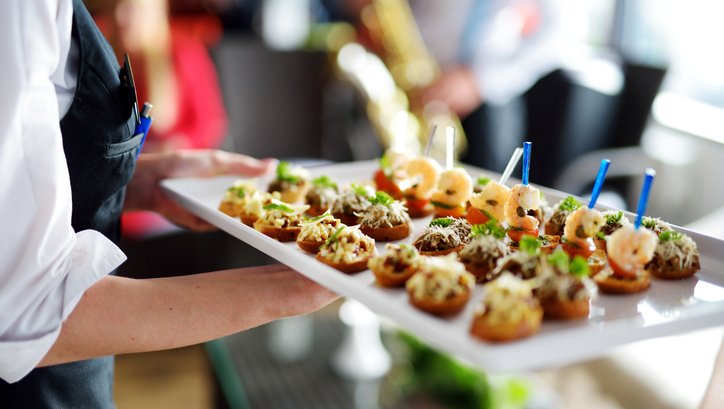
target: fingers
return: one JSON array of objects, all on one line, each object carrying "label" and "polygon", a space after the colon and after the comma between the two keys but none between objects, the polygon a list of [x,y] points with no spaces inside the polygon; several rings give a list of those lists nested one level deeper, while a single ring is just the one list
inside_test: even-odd
[{"label": "fingers", "polygon": [[215,174],[232,174],[243,175],[252,177],[262,175],[275,169],[278,160],[271,158],[263,159],[259,160],[245,155],[220,151],[212,151],[212,161]]}]

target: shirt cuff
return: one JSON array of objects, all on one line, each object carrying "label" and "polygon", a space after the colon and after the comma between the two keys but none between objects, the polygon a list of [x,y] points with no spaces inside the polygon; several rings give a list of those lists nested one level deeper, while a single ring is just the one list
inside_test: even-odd
[{"label": "shirt cuff", "polygon": [[[38,305],[37,309],[43,311],[29,311],[12,327],[19,328],[33,327],[24,321],[33,319],[39,315],[55,315],[58,319],[52,329],[43,333],[20,336],[16,339],[0,341],[0,378],[10,383],[17,382],[35,368],[56,341],[63,323],[75,308],[86,290],[125,261],[126,257],[114,243],[97,231],[87,230],[76,234],[77,241],[70,255],[70,268],[58,287],[53,291]],[[10,328],[10,333],[15,332]]]}]

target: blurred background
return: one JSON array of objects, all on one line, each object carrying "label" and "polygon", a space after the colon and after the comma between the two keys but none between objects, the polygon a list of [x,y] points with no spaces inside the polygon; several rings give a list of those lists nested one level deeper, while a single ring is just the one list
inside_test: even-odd
[{"label": "blurred background", "polygon": [[[533,141],[531,182],[583,196],[591,190],[593,171],[603,156],[613,159],[602,203],[633,210],[643,168],[654,167],[658,172],[647,213],[719,237],[724,237],[724,190],[720,181],[724,160],[724,54],[719,51],[724,28],[718,20],[724,13],[724,3],[716,0],[508,0],[85,0],[115,50],[131,53],[140,101],[153,101],[154,126],[144,150],[220,148],[250,155],[318,163],[376,159],[391,144],[420,149],[433,123],[457,126],[459,160],[500,173],[514,147],[524,140]],[[718,329],[624,347],[596,360],[543,372],[488,377],[439,354],[360,308],[346,308],[355,319],[344,320],[344,306],[338,303],[313,316],[276,323],[202,346],[161,353],[118,357],[116,394],[118,407],[343,408],[525,407],[530,408],[696,408],[703,394],[721,337]],[[198,235],[183,232],[150,214],[124,214],[124,249],[129,257],[122,274],[138,277],[184,274],[272,262],[265,256],[221,232]],[[378,368],[355,371],[333,359],[338,348],[355,348],[374,345],[355,354],[381,356]]]}]

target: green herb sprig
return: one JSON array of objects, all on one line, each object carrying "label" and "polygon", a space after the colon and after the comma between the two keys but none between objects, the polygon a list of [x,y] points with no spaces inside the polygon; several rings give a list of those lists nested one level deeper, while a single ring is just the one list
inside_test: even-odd
[{"label": "green herb sprig", "polygon": [[290,162],[280,161],[276,170],[277,180],[292,183],[297,183],[301,178],[297,175],[293,174]]},{"label": "green herb sprig", "polygon": [[484,224],[476,224],[471,227],[471,237],[484,236],[492,236],[498,239],[502,239],[506,236],[505,229],[498,225],[496,220],[492,219]]}]

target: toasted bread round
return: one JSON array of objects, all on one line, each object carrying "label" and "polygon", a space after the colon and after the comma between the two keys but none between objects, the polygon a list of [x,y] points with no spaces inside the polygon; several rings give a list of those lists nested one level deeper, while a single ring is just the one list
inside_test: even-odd
[{"label": "toasted bread round", "polygon": [[408,298],[410,303],[414,306],[424,311],[434,315],[450,315],[459,312],[464,308],[470,297],[471,291],[466,291],[441,301],[434,300],[430,298],[420,299],[416,299],[413,295],[413,291],[408,288]]},{"label": "toasted bread round", "polygon": [[551,299],[552,300],[541,300],[541,305],[544,311],[544,317],[552,319],[569,320],[587,318],[589,314],[589,299],[577,300],[565,300],[567,301]]},{"label": "toasted bread round", "polygon": [[372,255],[371,254],[364,257],[359,260],[352,263],[336,263],[329,260],[321,256],[321,254],[317,252],[316,259],[344,273],[349,274],[360,272],[367,269],[367,264],[369,259]]},{"label": "toasted bread round", "polygon": [[441,256],[449,254],[453,252],[458,252],[463,249],[465,245],[464,244],[453,248],[443,250],[427,251],[422,250],[418,249],[418,251],[421,255],[430,256]]},{"label": "toasted bread round", "polygon": [[279,228],[263,224],[258,221],[254,223],[254,228],[264,234],[268,236],[281,242],[286,242],[295,241],[297,237],[301,231],[301,227],[297,227]]},{"label": "toasted bread round", "polygon": [[524,315],[524,319],[519,321],[511,322],[491,324],[485,314],[474,316],[470,331],[472,335],[483,340],[494,342],[505,342],[524,338],[532,335],[538,332],[540,328],[543,315],[543,310],[539,305]]},{"label": "toasted bread round", "polygon": [[219,206],[218,210],[229,216],[234,217],[238,217],[242,212],[244,207],[243,205],[234,203],[230,201],[222,201]]},{"label": "toasted bread round", "polygon": [[296,241],[298,245],[303,251],[308,252],[314,254],[318,253],[319,249],[324,242],[325,241],[303,240],[298,240]]},{"label": "toasted bread round", "polygon": [[239,217],[242,223],[250,227],[254,227],[255,222],[259,219],[258,216],[244,213],[241,213]]},{"label": "toasted bread round", "polygon": [[650,268],[648,271],[654,276],[661,279],[672,280],[677,280],[689,278],[695,274],[700,268],[700,266],[698,263],[688,268],[684,269],[662,269]]},{"label": "toasted bread round", "polygon": [[639,273],[635,279],[629,279],[616,277],[615,275],[600,273],[593,277],[600,291],[607,294],[630,294],[642,292],[648,289],[651,281],[649,271],[644,270]]},{"label": "toasted bread round", "polygon": [[380,271],[375,269],[371,269],[375,277],[378,284],[385,287],[397,287],[405,285],[406,281],[417,271],[410,266],[406,266],[408,267],[402,272],[398,272]]},{"label": "toasted bread round", "polygon": [[406,223],[390,227],[379,227],[375,228],[365,225],[361,225],[360,229],[362,233],[380,242],[393,241],[399,240],[408,237],[410,233],[410,225]]},{"label": "toasted bread round", "polygon": [[343,213],[339,212],[332,213],[332,215],[338,219],[344,224],[348,226],[353,226],[359,224],[359,218],[356,216]]}]

